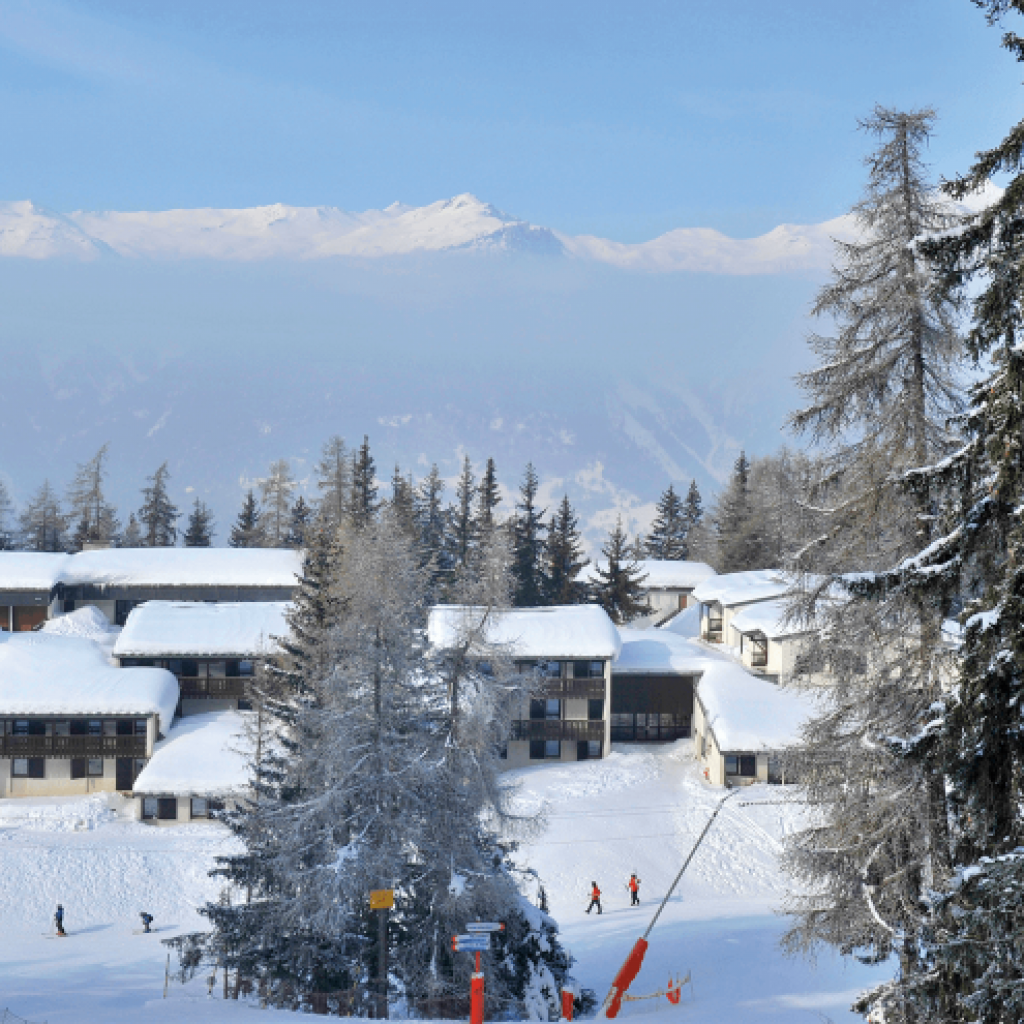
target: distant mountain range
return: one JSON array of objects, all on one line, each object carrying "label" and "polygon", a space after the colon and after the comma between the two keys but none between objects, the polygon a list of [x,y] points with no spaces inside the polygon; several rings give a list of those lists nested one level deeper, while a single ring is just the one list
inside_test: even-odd
[{"label": "distant mountain range", "polygon": [[245,261],[274,259],[321,260],[336,257],[372,259],[459,250],[500,251],[567,258],[649,272],[696,271],[729,274],[760,274],[822,269],[829,265],[834,238],[852,238],[853,226],[848,215],[815,225],[782,225],[755,239],[734,239],[710,228],[679,228],[645,243],[627,244],[587,235],[572,236],[513,217],[468,193],[419,208],[396,203],[384,209],[353,213],[334,207],[294,207],[281,204],[244,209],[192,209],[151,212],[75,212],[64,215],[27,201],[0,203],[0,255],[38,259],[64,258],[94,260],[112,256],[163,260],[206,259]]}]

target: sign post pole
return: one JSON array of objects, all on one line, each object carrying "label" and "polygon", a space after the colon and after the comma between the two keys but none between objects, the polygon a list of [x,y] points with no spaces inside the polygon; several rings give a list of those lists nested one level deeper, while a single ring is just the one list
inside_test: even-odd
[{"label": "sign post pole", "polygon": [[478,950],[475,954],[475,970],[471,980],[471,1001],[470,1024],[483,1024],[484,1016],[484,976],[481,971],[480,954]]},{"label": "sign post pole", "polygon": [[383,889],[370,892],[370,909],[378,911],[378,941],[379,945],[378,968],[379,973],[378,984],[378,1008],[377,1015],[379,1019],[389,1019],[388,992],[388,951],[387,934],[388,912],[394,905],[394,889]]}]

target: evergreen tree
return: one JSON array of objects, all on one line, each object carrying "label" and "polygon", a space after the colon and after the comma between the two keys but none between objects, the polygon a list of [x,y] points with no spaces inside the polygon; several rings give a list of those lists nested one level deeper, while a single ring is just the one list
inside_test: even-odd
[{"label": "evergreen tree", "polygon": [[262,520],[258,504],[251,488],[247,493],[243,505],[229,536],[229,546],[239,548],[253,548],[266,546]]},{"label": "evergreen tree", "polygon": [[476,483],[469,456],[465,454],[456,492],[456,504],[452,513],[455,563],[457,568],[463,568],[468,565],[479,535],[479,525],[473,509],[473,502],[476,491]]},{"label": "evergreen tree", "polygon": [[70,520],[74,525],[72,544],[77,551],[87,544],[111,544],[115,538],[120,525],[114,507],[107,502],[104,490],[108,445],[104,444],[91,460],[78,466],[67,496]]},{"label": "evergreen tree", "polygon": [[903,112],[877,108],[862,127],[880,141],[868,159],[869,187],[853,211],[863,234],[859,242],[839,245],[840,262],[814,309],[834,322],[837,336],[810,338],[820,364],[797,379],[811,402],[791,420],[824,450],[822,480],[811,492],[825,523],[818,542],[805,547],[795,564],[816,570],[793,591],[792,614],[814,628],[804,646],[802,683],[814,686],[814,673],[827,672],[828,687],[818,687],[820,712],[805,726],[803,743],[790,757],[819,822],[789,841],[788,864],[812,896],[794,898],[797,923],[789,935],[790,946],[805,949],[820,941],[876,959],[895,953],[900,962],[899,979],[867,998],[873,1013],[891,1020],[920,1020],[910,993],[922,971],[929,895],[947,882],[952,865],[946,778],[929,751],[946,698],[947,654],[940,643],[940,627],[955,598],[937,572],[916,573],[919,552],[932,550],[932,530],[944,516],[940,492],[911,484],[921,469],[950,455],[954,440],[946,424],[959,405],[956,381],[961,343],[953,327],[954,303],[916,250],[919,240],[948,226],[949,220],[928,183],[921,156],[935,116],[930,110]]},{"label": "evergreen tree", "polygon": [[370,451],[368,437],[364,436],[363,442],[353,457],[352,465],[350,499],[348,515],[352,523],[359,528],[365,527],[376,517],[379,508],[375,464]]},{"label": "evergreen tree", "polygon": [[721,572],[728,573],[769,568],[762,527],[750,494],[750,462],[742,451],[734,465],[733,475],[727,488],[717,503],[714,515],[718,547],[718,567]]},{"label": "evergreen tree", "polygon": [[481,533],[488,533],[494,529],[496,525],[495,512],[501,501],[501,493],[496,477],[496,468],[493,458],[488,458],[483,476],[479,484],[477,520],[478,528]]},{"label": "evergreen tree", "polygon": [[188,524],[184,537],[184,546],[189,547],[211,547],[214,530],[214,523],[211,511],[204,502],[196,497],[193,509],[189,516]]},{"label": "evergreen tree", "polygon": [[578,518],[565,494],[547,529],[544,551],[545,603],[552,605],[563,605],[589,603],[591,596],[589,587],[578,578],[581,571],[590,563],[583,553],[582,539],[578,529]]},{"label": "evergreen tree", "polygon": [[67,527],[67,518],[63,512],[59,498],[47,480],[29,501],[19,517],[21,544],[26,550],[42,552],[59,552],[65,550],[67,543],[66,533]]},{"label": "evergreen tree", "polygon": [[417,535],[416,512],[416,491],[411,476],[403,477],[399,466],[396,464],[391,482],[392,493],[390,501],[390,506],[397,522],[412,536]]},{"label": "evergreen tree", "polygon": [[451,527],[451,516],[442,504],[445,485],[435,464],[420,484],[415,496],[415,510],[419,541],[424,563],[432,566],[432,579],[435,595],[443,594],[452,577],[455,565],[454,544]]},{"label": "evergreen tree", "polygon": [[14,508],[4,481],[0,478],[0,551],[12,550],[14,546],[13,534],[7,518],[13,514]]},{"label": "evergreen tree", "polygon": [[306,537],[312,523],[314,515],[314,511],[306,502],[301,494],[296,500],[290,511],[289,525],[285,537],[284,546],[297,549],[303,548],[306,543]]},{"label": "evergreen tree", "polygon": [[137,548],[147,546],[145,543],[146,538],[140,525],[136,517],[135,513],[130,513],[128,522],[122,534],[118,539],[118,546],[122,548]]},{"label": "evergreen tree", "polygon": [[270,547],[282,547],[289,546],[289,533],[292,516],[292,494],[297,486],[286,458],[272,462],[268,476],[260,482],[261,500],[260,520],[263,534],[263,543]]},{"label": "evergreen tree", "polygon": [[643,584],[646,578],[636,560],[629,554],[627,537],[622,525],[621,518],[617,518],[616,524],[602,550],[603,561],[598,563],[596,573],[597,578],[593,586],[594,602],[602,606],[616,625],[623,625],[652,611],[645,601]]},{"label": "evergreen tree", "polygon": [[684,516],[688,532],[701,525],[704,516],[702,499],[695,480],[691,480],[684,506]]},{"label": "evergreen tree", "polygon": [[546,582],[544,572],[544,511],[538,510],[535,504],[539,485],[538,478],[532,464],[527,464],[520,490],[520,500],[516,506],[516,514],[513,526],[513,565],[514,585],[513,604],[518,607],[534,607],[545,603]]},{"label": "evergreen tree", "polygon": [[[645,548],[646,557],[658,560],[686,560],[688,556],[687,536],[690,524],[687,514],[687,508],[671,484],[658,500],[656,516],[652,524],[650,536],[646,539]],[[699,492],[696,497],[699,504]]]},{"label": "evergreen tree", "polygon": [[320,493],[318,508],[319,515],[335,528],[339,526],[346,515],[351,498],[351,459],[343,438],[334,435],[324,446],[320,460],[316,467],[317,487]]},{"label": "evergreen tree", "polygon": [[166,461],[148,479],[151,483],[143,489],[143,504],[138,513],[138,527],[141,531],[140,543],[123,546],[164,547],[174,547],[177,540],[177,531],[176,522],[180,515],[179,511],[169,498],[166,485],[169,474]]}]

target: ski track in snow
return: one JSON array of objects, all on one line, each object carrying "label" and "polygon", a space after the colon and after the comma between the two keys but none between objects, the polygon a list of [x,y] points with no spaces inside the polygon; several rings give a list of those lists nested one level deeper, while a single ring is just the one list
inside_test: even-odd
[{"label": "ski track in snow", "polygon": [[[128,804],[118,797],[98,794],[87,797],[0,801],[0,1005],[34,1022],[96,1024],[122,1020],[226,1022],[253,1018],[251,1005],[220,1000],[220,976],[212,1000],[201,977],[186,986],[171,982],[167,999],[162,998],[166,949],[159,940],[206,927],[195,908],[217,897],[221,884],[207,874],[216,856],[234,849],[234,840],[219,826],[189,825],[158,828],[130,820]],[[693,973],[679,1008],[661,1000],[626,1004],[622,1016],[669,1024],[791,1024],[858,1020],[847,1008],[858,991],[883,979],[884,973],[824,953],[812,964],[782,957],[777,945],[787,920],[777,915],[788,884],[777,862],[784,836],[799,826],[806,811],[779,787],[754,786],[733,797],[718,818],[653,933],[644,967],[630,992],[643,995],[663,988],[670,975]],[[573,975],[603,997],[615,972],[640,934],[723,792],[708,786],[701,778],[688,741],[662,747],[616,747],[606,760],[518,770],[518,809],[545,813],[542,832],[523,844],[516,858],[538,872],[565,942],[577,959]],[[603,890],[604,916],[584,914],[590,881],[596,879]],[[66,907],[68,939],[52,937],[52,915],[58,900]],[[624,883],[634,869],[642,880],[640,908],[631,908]],[[154,913],[158,934],[137,934],[142,909]],[[262,1010],[259,1019],[294,1015]]]}]

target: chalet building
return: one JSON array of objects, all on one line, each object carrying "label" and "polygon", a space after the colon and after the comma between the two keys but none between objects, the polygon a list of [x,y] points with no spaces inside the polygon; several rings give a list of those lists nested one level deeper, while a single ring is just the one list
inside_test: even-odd
[{"label": "chalet building", "polygon": [[753,676],[736,663],[723,659],[708,665],[695,690],[694,717],[695,754],[703,768],[705,777],[712,785],[725,786],[749,785],[755,782],[780,783],[787,781],[780,755],[799,740],[801,726],[814,712],[813,702],[806,694],[784,689],[766,680]]},{"label": "chalet building", "polygon": [[[507,746],[507,761],[510,769],[546,761],[573,761],[607,756],[611,743],[609,710],[612,661],[621,648],[619,633],[602,608],[585,605],[505,610],[486,617],[483,609],[464,606],[438,606],[430,610],[427,635],[433,647],[442,650],[460,646],[469,631],[484,623],[484,642],[506,651],[521,672],[541,675],[544,683],[518,707]],[[478,656],[487,658],[486,647]]]},{"label": "chalet building", "polygon": [[136,780],[134,788],[137,815],[143,822],[159,825],[211,821],[217,811],[230,807],[248,792],[249,778],[246,753],[245,714],[231,711],[217,711],[194,715],[176,722],[166,737],[157,743],[150,759]]},{"label": "chalet building", "polygon": [[136,778],[151,755],[159,737],[169,731],[178,700],[178,686],[172,674],[157,668],[120,669],[112,666],[99,645],[87,639],[35,632],[0,635],[0,797],[74,795],[97,791],[131,791]]},{"label": "chalet building", "polygon": [[782,598],[749,604],[739,610],[732,618],[730,627],[738,641],[740,659],[748,670],[773,682],[786,682],[791,677],[804,639],[809,633],[808,627],[792,621],[788,611],[788,602]]},{"label": "chalet building", "polygon": [[37,628],[59,611],[60,572],[68,556],[61,554],[26,552],[0,552],[0,632],[26,632]]},{"label": "chalet building", "polygon": [[693,599],[700,607],[699,636],[706,642],[733,646],[734,639],[731,628],[733,617],[746,608],[755,603],[779,598],[786,594],[792,584],[791,578],[779,570],[759,570],[720,575],[708,578],[695,588],[692,595]]},{"label": "chalet building", "polygon": [[290,606],[284,602],[253,602],[211,604],[192,602],[148,601],[131,611],[113,649],[113,655],[123,668],[147,666],[167,669],[177,678],[180,694],[179,713],[184,716],[221,710],[247,709],[249,705],[247,687],[259,660],[276,648],[275,638],[288,635],[286,615]]},{"label": "chalet building", "polygon": [[[643,596],[652,610],[651,614],[637,621],[635,625],[661,626],[679,613],[694,604],[694,591],[703,581],[716,576],[715,570],[703,562],[664,560],[642,560],[637,563],[645,578],[643,584]],[[604,564],[599,562],[584,568],[581,578],[591,583],[597,582],[597,569]]]}]

